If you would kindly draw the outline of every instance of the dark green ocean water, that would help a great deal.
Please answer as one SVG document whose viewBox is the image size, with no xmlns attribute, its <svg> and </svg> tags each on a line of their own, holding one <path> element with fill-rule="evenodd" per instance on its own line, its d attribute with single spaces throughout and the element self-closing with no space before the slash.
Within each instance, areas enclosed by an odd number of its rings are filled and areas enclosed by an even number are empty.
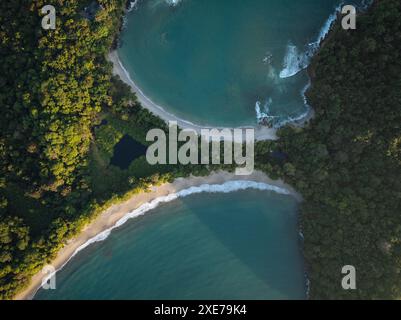
<svg viewBox="0 0 401 320">
<path fill-rule="evenodd" d="M 203 194 L 193 195 L 164 204 L 142 216 L 129 221 L 122 227 L 113 231 L 105 241 L 93 244 L 72 259 L 57 276 L 57 289 L 53 291 L 40 290 L 35 299 L 303 299 L 306 295 L 304 271 L 299 242 L 299 233 L 297 229 L 297 203 L 291 196 L 278 194 L 270 191 L 247 190 L 223 194 Z"/>
</svg>

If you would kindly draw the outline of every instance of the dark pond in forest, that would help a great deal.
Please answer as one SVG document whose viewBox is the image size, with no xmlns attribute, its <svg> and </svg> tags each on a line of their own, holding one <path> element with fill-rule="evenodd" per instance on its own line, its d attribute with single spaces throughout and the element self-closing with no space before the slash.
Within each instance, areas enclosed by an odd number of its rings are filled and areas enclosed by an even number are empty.
<svg viewBox="0 0 401 320">
<path fill-rule="evenodd" d="M 123 170 L 127 170 L 132 162 L 142 156 L 146 155 L 147 147 L 135 140 L 129 135 L 125 135 L 115 146 L 113 156 L 110 162 L 110 164 L 118 167 Z"/>
</svg>

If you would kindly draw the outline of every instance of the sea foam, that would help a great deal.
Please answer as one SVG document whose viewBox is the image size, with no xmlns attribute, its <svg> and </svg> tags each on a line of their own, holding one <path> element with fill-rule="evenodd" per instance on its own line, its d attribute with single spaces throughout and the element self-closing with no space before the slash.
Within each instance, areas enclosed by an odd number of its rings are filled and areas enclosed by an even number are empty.
<svg viewBox="0 0 401 320">
<path fill-rule="evenodd" d="M 311 43 L 310 42 L 302 52 L 294 45 L 292 43 L 288 44 L 286 54 L 284 58 L 283 67 L 284 67 L 280 73 L 280 78 L 286 78 L 291 77 L 297 74 L 301 71 L 305 69 L 309 66 L 311 59 L 315 54 L 319 48 L 320 44 L 328 34 L 333 23 L 336 21 L 338 13 L 341 11 L 342 5 L 341 3 L 329 17 L 321 29 L 318 36 L 317 40 Z"/>
<path fill-rule="evenodd" d="M 65 263 L 53 273 L 48 275 L 44 278 L 42 283 L 46 282 L 69 263 L 78 253 L 92 244 L 106 240 L 113 230 L 125 224 L 129 220 L 139 217 L 156 208 L 161 204 L 170 202 L 180 198 L 184 198 L 194 194 L 209 193 L 227 193 L 251 189 L 263 191 L 271 191 L 285 195 L 291 195 L 290 191 L 284 188 L 265 183 L 252 181 L 238 181 L 229 181 L 222 184 L 205 184 L 188 188 L 168 195 L 159 197 L 138 207 L 138 208 L 126 214 L 111 227 L 99 233 L 85 242 L 85 243 L 78 247 Z M 35 290 L 34 296 L 39 291 L 40 287 Z"/>
<path fill-rule="evenodd" d="M 128 8 L 128 12 L 132 12 L 130 11 L 135 10 L 137 9 L 137 6 L 140 0 L 133 0 L 135 1 L 130 1 L 129 7 Z"/>
<path fill-rule="evenodd" d="M 167 4 L 173 6 L 175 6 L 179 4 L 182 0 L 166 0 Z"/>
<path fill-rule="evenodd" d="M 271 118 L 271 116 L 269 116 L 270 108 L 271 103 L 272 105 L 272 100 L 273 99 L 269 98 L 262 108 L 262 103 L 259 101 L 256 102 L 255 109 L 257 116 L 257 118 L 258 122 L 262 122 L 263 120 L 267 118 Z"/>
<path fill-rule="evenodd" d="M 299 48 L 290 42 L 287 46 L 286 52 L 283 63 L 283 69 L 279 72 L 279 77 L 283 79 L 294 76 L 309 66 L 311 60 L 318 50 L 322 41 L 323 41 L 329 32 L 332 25 L 336 20 L 339 12 L 340 12 L 343 4 L 340 4 L 328 18 L 320 30 L 316 41 L 307 44 L 304 50 L 299 50 Z M 310 107 L 307 102 L 305 94 L 310 85 L 310 81 L 308 84 L 302 89 L 301 93 L 305 106 L 307 110 L 303 113 L 295 117 L 290 116 L 286 117 L 273 116 L 269 114 L 269 103 L 266 103 L 262 109 L 260 101 L 256 102 L 255 110 L 258 123 L 262 123 L 266 119 L 272 121 L 273 127 L 277 129 L 289 123 L 300 121 L 306 117 L 307 117 L 310 112 Z"/>
<path fill-rule="evenodd" d="M 287 47 L 286 55 L 285 55 L 283 64 L 285 68 L 279 73 L 280 78 L 288 78 L 293 76 L 297 74 L 308 66 L 310 62 L 310 52 L 309 50 L 305 52 L 300 52 L 298 47 L 290 43 Z"/>
</svg>

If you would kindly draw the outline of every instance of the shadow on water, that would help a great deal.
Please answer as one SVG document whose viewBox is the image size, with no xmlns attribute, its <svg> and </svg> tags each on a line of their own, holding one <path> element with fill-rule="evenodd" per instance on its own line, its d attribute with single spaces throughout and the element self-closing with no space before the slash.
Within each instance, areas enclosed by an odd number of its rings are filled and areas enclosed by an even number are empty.
<svg viewBox="0 0 401 320">
<path fill-rule="evenodd" d="M 302 260 L 299 248 L 297 224 L 297 202 L 290 197 L 268 192 L 248 190 L 226 194 L 206 194 L 193 195 L 164 204 L 142 217 L 137 218 L 126 224 L 111 234 L 107 241 L 97 243 L 80 253 L 57 278 L 58 284 L 57 291 L 52 292 L 41 290 L 36 299 L 211 299 L 304 299 L 306 294 Z"/>
<path fill-rule="evenodd" d="M 110 164 L 118 167 L 123 170 L 127 169 L 133 161 L 142 156 L 146 155 L 147 148 L 142 144 L 138 142 L 128 135 L 125 135 L 115 146 L 113 156 L 110 162 Z"/>
<path fill-rule="evenodd" d="M 290 196 L 254 191 L 247 191 L 247 193 L 238 192 L 236 196 L 237 200 L 231 210 L 222 210 L 218 207 L 214 207 L 213 197 L 223 197 L 222 193 L 218 195 L 209 194 L 208 212 L 193 206 L 194 199 L 197 195 L 180 199 L 181 204 L 185 206 L 195 214 L 200 222 L 211 231 L 214 236 L 228 251 L 234 255 L 260 280 L 268 287 L 277 299 L 306 299 L 306 293 L 303 263 L 299 246 L 299 236 L 297 218 L 297 201 Z M 267 203 L 262 207 L 257 207 L 255 211 L 254 201 L 264 201 Z M 248 194 L 248 198 L 243 197 Z"/>
</svg>

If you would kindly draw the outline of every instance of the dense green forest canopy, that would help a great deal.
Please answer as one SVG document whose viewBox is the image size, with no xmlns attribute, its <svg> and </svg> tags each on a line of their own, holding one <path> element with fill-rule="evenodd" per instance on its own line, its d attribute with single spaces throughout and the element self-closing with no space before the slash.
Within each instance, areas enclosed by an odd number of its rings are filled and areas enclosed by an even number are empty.
<svg viewBox="0 0 401 320">
<path fill-rule="evenodd" d="M 401 298 L 401 290 L 401 2 L 397 0 L 382 0 L 375 2 L 368 12 L 357 17 L 357 30 L 343 30 L 339 23 L 325 42 L 309 69 L 313 84 L 308 93 L 308 99 L 316 113 L 316 117 L 307 128 L 301 130 L 288 127 L 281 130 L 279 148 L 288 155 L 289 161 L 283 167 L 284 176 L 305 198 L 301 216 L 305 240 L 304 247 L 306 260 L 308 264 L 312 298 Z M 344 291 L 340 285 L 341 267 L 352 264 L 357 270 L 357 290 Z"/>
<path fill-rule="evenodd" d="M 125 172 L 110 164 L 113 147 L 126 134 L 146 145 L 146 132 L 155 127 L 165 129 L 166 125 L 163 121 L 142 108 L 127 85 L 112 75 L 112 65 L 105 59 L 110 50 L 117 45 L 124 12 L 127 4 L 125 0 L 52 1 L 57 13 L 56 30 L 44 30 L 41 26 L 41 8 L 49 3 L 44 1 L 20 0 L 0 2 L 0 57 L 0 105 L 3 111 L 0 124 L 0 298 L 9 299 L 28 284 L 31 277 L 53 258 L 60 248 L 87 223 L 103 210 L 113 203 L 127 198 L 131 194 L 145 190 L 153 184 L 171 180 L 176 176 L 195 174 L 207 174 L 208 170 L 202 166 L 190 167 L 149 166 L 143 157 L 137 160 Z"/>
<path fill-rule="evenodd" d="M 145 133 L 152 128 L 165 128 L 163 121 L 144 110 L 126 85 L 112 75 L 111 64 L 106 61 L 107 52 L 116 45 L 126 0 L 99 0 L 89 15 L 85 8 L 94 1 L 62 0 L 51 1 L 57 9 L 57 30 L 42 30 L 40 10 L 46 1 L 17 0 L 0 2 L 0 105 L 3 113 L 0 119 L 0 298 L 9 299 L 28 284 L 30 277 L 55 256 L 58 250 L 89 221 L 115 201 L 119 201 L 154 184 L 190 174 L 204 175 L 219 166 L 149 166 L 143 158 L 136 159 L 126 171 L 110 165 L 114 146 L 127 134 L 145 145 Z M 304 129 L 288 126 L 279 131 L 280 140 L 260 142 L 256 145 L 256 166 L 274 178 L 283 178 L 301 192 L 305 200 L 301 208 L 301 225 L 305 239 L 304 249 L 311 285 L 310 298 L 401 298 L 401 106 L 401 4 L 399 0 L 377 0 L 368 12 L 358 17 L 357 30 L 343 30 L 336 25 L 309 69 L 313 84 L 307 96 L 317 115 Z M 341 267 L 350 264 L 357 268 L 358 290 L 346 291 L 341 288 Z"/>
<path fill-rule="evenodd" d="M 0 120 L 0 178 L 0 231 L 1 260 L 0 265 L 0 297 L 10 298 L 17 289 L 26 284 L 31 274 L 57 251 L 63 238 L 74 232 L 77 226 L 70 222 L 78 219 L 91 200 L 90 178 L 87 173 L 89 148 L 93 139 L 92 128 L 99 120 L 99 115 L 102 110 L 113 107 L 121 112 L 134 97 L 127 96 L 123 98 L 118 95 L 119 88 L 113 85 L 110 66 L 104 58 L 112 45 L 121 23 L 124 0 L 99 1 L 101 8 L 91 20 L 82 15 L 89 1 L 51 1 L 57 9 L 57 30 L 42 30 L 40 9 L 49 2 L 20 0 L 16 1 L 1 1 L 0 10 L 1 63 L 0 68 L 0 102 L 2 113 Z"/>
</svg>

